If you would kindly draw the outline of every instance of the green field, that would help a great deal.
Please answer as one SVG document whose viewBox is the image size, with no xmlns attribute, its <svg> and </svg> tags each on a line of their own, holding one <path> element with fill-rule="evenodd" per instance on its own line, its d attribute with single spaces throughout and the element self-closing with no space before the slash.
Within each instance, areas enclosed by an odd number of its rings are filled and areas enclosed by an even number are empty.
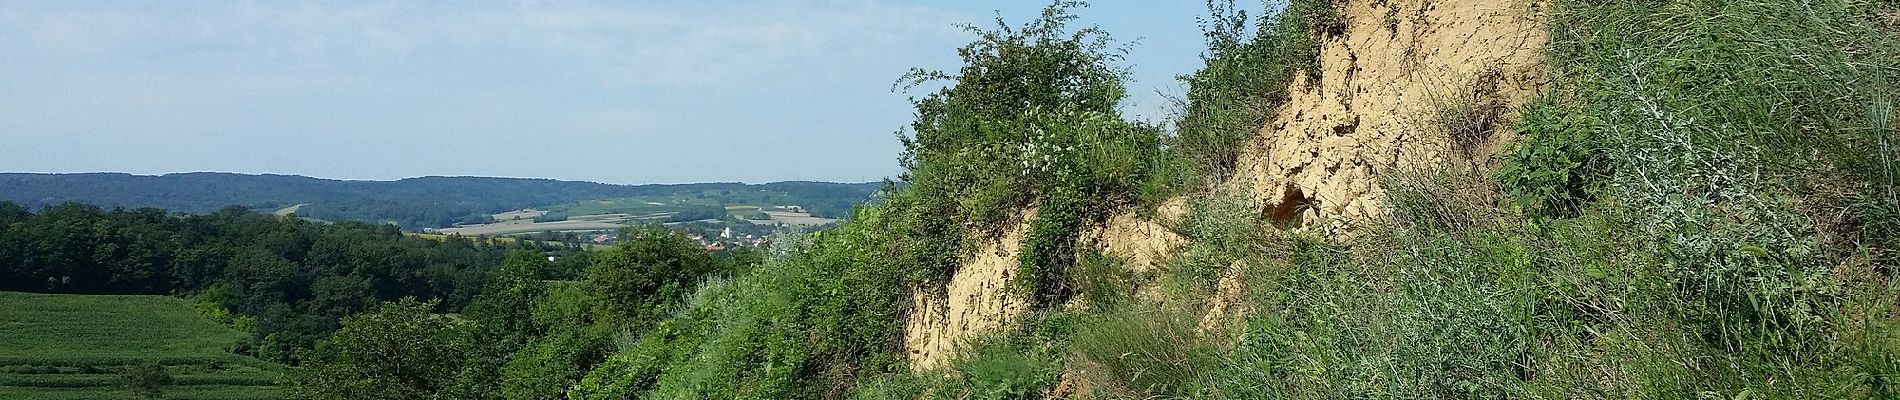
<svg viewBox="0 0 1900 400">
<path fill-rule="evenodd" d="M 811 208 L 813 200 L 781 192 L 758 190 L 701 190 L 654 196 L 594 199 L 550 206 L 546 208 L 551 215 L 573 216 L 622 213 L 636 215 L 676 211 L 687 206 L 725 206 L 732 211 L 756 211 L 763 206 L 799 205 Z"/>
<path fill-rule="evenodd" d="M 166 399 L 249 399 L 282 397 L 276 384 L 283 372 L 279 366 L 229 351 L 247 334 L 200 317 L 186 300 L 161 296 L 78 295 L 0 292 L 0 399 L 83 399 L 126 398 L 130 393 L 118 387 L 119 372 L 127 366 L 148 363 L 161 365 L 174 382 L 162 390 Z"/>
</svg>

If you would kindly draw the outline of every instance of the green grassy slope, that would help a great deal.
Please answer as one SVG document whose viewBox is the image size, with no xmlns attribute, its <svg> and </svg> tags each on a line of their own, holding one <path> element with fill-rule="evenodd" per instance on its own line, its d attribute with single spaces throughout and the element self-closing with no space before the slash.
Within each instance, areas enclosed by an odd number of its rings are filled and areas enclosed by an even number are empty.
<svg viewBox="0 0 1900 400">
<path fill-rule="evenodd" d="M 1136 199 L 1185 192 L 1191 206 L 1182 231 L 1192 242 L 1150 278 L 1096 253 L 1062 260 L 1080 246 L 1058 206 L 1129 195 L 1120 175 L 1085 170 L 1037 177 L 1034 163 L 995 162 L 995 148 L 1066 148 L 1061 131 L 1090 123 L 1034 115 L 1033 99 L 1062 97 L 1048 86 L 1013 87 L 979 79 L 960 80 L 943 103 L 924 103 L 907 159 L 912 184 L 846 225 L 791 248 L 748 275 L 706 285 L 673 317 L 590 373 L 575 390 L 576 398 L 810 398 L 943 399 L 1100 398 L 1706 398 L 1900 398 L 1900 281 L 1893 275 L 1900 256 L 1900 146 L 1891 119 L 1900 66 L 1900 5 L 1893 1 L 1549 1 L 1553 82 L 1549 97 L 1525 108 L 1511 129 L 1522 139 L 1498 158 L 1499 170 L 1432 169 L 1385 172 L 1386 213 L 1348 236 L 1276 230 L 1246 193 L 1147 184 L 1178 170 L 1184 178 L 1223 177 L 1233 155 L 1219 151 L 1255 132 L 1252 100 L 1306 61 L 1313 40 L 1333 40 L 1341 1 L 1295 1 L 1254 33 L 1244 14 L 1212 27 L 1208 70 L 1190 80 L 1189 111 L 1165 153 L 1132 153 L 1137 165 L 1154 165 Z M 964 224 L 1000 219 L 1030 203 L 1021 193 L 1034 193 L 1039 212 L 1018 256 L 1024 267 L 1011 288 L 1032 295 L 1075 295 L 1079 302 L 1039 301 L 1026 318 L 937 370 L 911 371 L 894 345 L 908 296 L 879 288 L 935 284 L 957 265 Z M 1232 300 L 1249 312 L 1217 326 L 1204 323 L 1223 277 L 1241 283 Z M 1076 57 L 1057 50 L 1049 58 L 1010 59 L 977 71 L 1042 72 Z M 978 42 L 968 54 L 1032 54 L 1061 40 Z M 1051 166 L 1084 168 L 1100 158 L 1058 158 Z M 1138 284 L 1157 287 L 1158 296 L 1131 296 Z M 1427 134 L 1450 131 L 1447 126 L 1412 126 Z M 1033 24 L 1016 32 L 1061 30 Z"/>
<path fill-rule="evenodd" d="M 167 399 L 250 399 L 279 397 L 276 384 L 282 368 L 256 359 L 231 353 L 230 349 L 247 334 L 200 317 L 186 300 L 159 296 L 56 295 L 0 292 L 0 399 L 90 399 L 118 397 L 126 393 L 118 387 L 118 375 L 126 366 L 149 363 L 161 365 L 175 382 L 163 391 Z"/>
</svg>

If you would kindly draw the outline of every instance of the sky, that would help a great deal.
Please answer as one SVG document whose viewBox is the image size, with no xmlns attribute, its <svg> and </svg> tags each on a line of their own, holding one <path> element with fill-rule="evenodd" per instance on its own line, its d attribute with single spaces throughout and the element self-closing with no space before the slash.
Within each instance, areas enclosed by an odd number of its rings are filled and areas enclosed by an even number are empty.
<svg viewBox="0 0 1900 400">
<path fill-rule="evenodd" d="M 961 64 L 954 50 L 973 39 L 958 23 L 992 26 L 998 16 L 1016 25 L 1034 18 L 1046 3 L 1033 1 L 670 1 L 608 2 L 544 0 L 388 2 L 320 1 L 0 1 L 0 172 L 125 172 L 139 174 L 210 171 L 384 180 L 430 175 L 530 177 L 626 184 L 725 181 L 875 181 L 898 174 L 896 132 L 913 118 L 909 100 L 928 90 L 892 91 L 895 80 L 911 67 L 952 70 Z M 1204 45 L 1197 20 L 1207 13 L 1201 0 L 1100 1 L 1076 11 L 1082 25 L 1099 26 L 1129 47 L 1125 65 L 1132 73 L 1124 112 L 1138 119 L 1162 120 L 1170 110 L 1166 95 L 1184 91 L 1175 77 L 1196 70 Z"/>
</svg>

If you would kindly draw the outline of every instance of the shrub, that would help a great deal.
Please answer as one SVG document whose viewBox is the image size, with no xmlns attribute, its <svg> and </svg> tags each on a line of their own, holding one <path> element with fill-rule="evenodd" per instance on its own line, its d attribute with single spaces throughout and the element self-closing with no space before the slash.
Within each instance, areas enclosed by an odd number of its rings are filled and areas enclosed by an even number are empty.
<svg viewBox="0 0 1900 400">
<path fill-rule="evenodd" d="M 639 327 L 649 325 L 661 317 L 698 282 L 707 274 L 714 272 L 714 259 L 695 243 L 681 234 L 659 226 L 629 227 L 624 234 L 625 240 L 596 257 L 595 262 L 587 271 L 587 281 L 591 292 L 600 299 L 594 304 L 598 308 L 597 319 L 612 325 Z"/>
<path fill-rule="evenodd" d="M 1176 119 L 1175 137 L 1170 141 L 1170 150 L 1179 155 L 1176 161 L 1191 164 L 1193 174 L 1156 175 L 1182 185 L 1223 180 L 1232 174 L 1244 143 L 1263 127 L 1274 108 L 1285 100 L 1287 87 L 1296 72 L 1305 71 L 1315 85 L 1320 73 L 1317 63 L 1319 48 L 1317 34 L 1336 31 L 1343 23 L 1329 0 L 1295 0 L 1279 12 L 1267 11 L 1254 20 L 1230 1 L 1209 0 L 1210 16 L 1201 23 L 1208 49 L 1202 53 L 1203 67 L 1195 73 L 1178 78 L 1187 85 L 1187 92 L 1177 102 L 1180 112 Z"/>
<path fill-rule="evenodd" d="M 360 314 L 344 319 L 342 329 L 320 343 L 292 380 L 292 392 L 299 398 L 322 399 L 415 399 L 436 398 L 446 391 L 453 382 L 455 368 L 464 362 L 455 341 L 458 334 L 447 319 L 430 313 L 437 303 L 406 298 L 400 301 L 384 303 L 376 312 Z"/>
<path fill-rule="evenodd" d="M 585 376 L 569 397 L 578 399 L 655 398 L 796 398 L 839 397 L 849 393 L 857 377 L 887 374 L 903 369 L 895 347 L 909 293 L 908 274 L 889 255 L 892 212 L 882 206 L 859 209 L 853 221 L 835 229 L 811 234 L 808 239 L 781 240 L 762 265 L 729 280 L 715 280 L 689 297 L 687 303 Z"/>
<path fill-rule="evenodd" d="M 1060 366 L 1052 356 L 1041 354 L 1005 338 L 977 344 L 967 351 L 965 355 L 954 361 L 952 367 L 957 374 L 963 395 L 957 398 L 1006 400 L 1015 399 L 1040 399 L 1047 390 L 1055 384 L 1060 372 Z"/>
<path fill-rule="evenodd" d="M 1563 108 L 1553 99 L 1546 98 L 1525 108 L 1514 128 L 1518 138 L 1514 151 L 1499 155 L 1503 163 L 1495 175 L 1497 179 L 1518 206 L 1534 217 L 1545 218 L 1573 218 L 1579 216 L 1584 208 L 1603 187 L 1608 171 L 1600 141 L 1604 139 L 1601 124 L 1594 116 L 1577 110 Z"/>
<path fill-rule="evenodd" d="M 133 398 L 143 400 L 155 400 L 163 398 L 162 393 L 163 388 L 173 384 L 173 378 L 162 366 L 151 363 L 142 363 L 124 367 L 118 375 L 119 386 L 133 393 Z"/>
<path fill-rule="evenodd" d="M 979 39 L 958 50 L 965 64 L 957 73 L 916 69 L 902 77 L 899 83 L 911 88 L 932 81 L 951 81 L 951 85 L 915 101 L 917 118 L 910 128 L 910 135 L 899 137 L 906 148 L 899 161 L 907 170 L 905 180 L 934 197 L 941 195 L 961 202 L 950 216 L 973 219 L 979 226 L 994 226 L 1033 198 L 1037 183 L 1050 177 L 1055 167 L 1070 164 L 1076 140 L 1065 137 L 1078 132 L 1057 132 L 1078 126 L 1070 123 L 1103 119 L 1120 122 L 1115 109 L 1126 93 L 1122 83 L 1125 72 L 1113 65 L 1122 55 L 1109 49 L 1110 39 L 1105 32 L 1091 27 L 1072 31 L 1066 26 L 1077 18 L 1068 11 L 1078 3 L 1058 2 L 1045 9 L 1041 17 L 1018 28 L 999 20 L 993 31 L 966 25 Z"/>
</svg>

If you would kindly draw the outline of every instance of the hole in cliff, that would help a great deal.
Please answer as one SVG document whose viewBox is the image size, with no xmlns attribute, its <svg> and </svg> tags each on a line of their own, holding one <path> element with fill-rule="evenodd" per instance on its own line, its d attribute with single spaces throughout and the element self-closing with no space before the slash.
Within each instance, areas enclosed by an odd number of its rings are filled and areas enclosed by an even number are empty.
<svg viewBox="0 0 1900 400">
<path fill-rule="evenodd" d="M 1263 210 L 1267 220 L 1275 226 L 1284 229 L 1300 225 L 1302 214 L 1312 206 L 1312 200 L 1299 188 L 1290 182 L 1284 189 L 1281 197 L 1277 202 L 1267 205 Z"/>
<path fill-rule="evenodd" d="M 1351 122 L 1334 126 L 1332 129 L 1334 136 L 1346 136 L 1355 132 L 1360 122 L 1359 116 L 1354 116 Z"/>
</svg>

